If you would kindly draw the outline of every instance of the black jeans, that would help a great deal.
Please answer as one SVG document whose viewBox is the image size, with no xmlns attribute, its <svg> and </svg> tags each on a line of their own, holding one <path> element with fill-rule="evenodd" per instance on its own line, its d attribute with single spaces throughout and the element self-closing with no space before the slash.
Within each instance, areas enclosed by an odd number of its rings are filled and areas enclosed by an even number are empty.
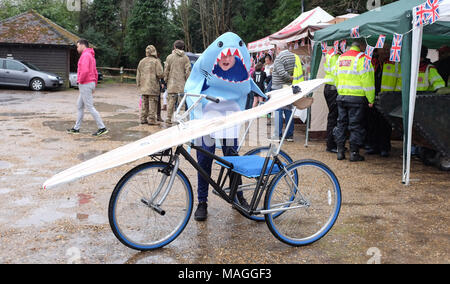
<svg viewBox="0 0 450 284">
<path fill-rule="evenodd" d="M 338 119 L 336 128 L 334 130 L 334 135 L 338 148 L 342 149 L 345 145 L 346 139 L 346 131 L 348 130 L 350 135 L 349 137 L 350 147 L 350 151 L 354 152 L 358 152 L 360 148 L 364 145 L 365 135 L 366 137 L 366 131 L 364 125 L 364 119 L 367 106 L 364 104 L 341 102 L 337 101 L 338 111 Z"/>
<path fill-rule="evenodd" d="M 324 97 L 325 97 L 329 112 L 328 114 L 327 127 L 327 149 L 333 149 L 337 147 L 337 145 L 334 138 L 333 131 L 337 124 L 338 114 L 338 109 L 336 99 L 338 95 L 338 93 L 335 87 L 331 85 L 326 84 L 325 86 L 324 93 Z"/>
</svg>

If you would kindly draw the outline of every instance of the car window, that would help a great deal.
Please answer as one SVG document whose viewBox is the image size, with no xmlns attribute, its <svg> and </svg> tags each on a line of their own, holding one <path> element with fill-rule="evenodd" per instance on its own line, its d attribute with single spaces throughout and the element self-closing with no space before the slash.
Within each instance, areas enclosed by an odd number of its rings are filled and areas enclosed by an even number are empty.
<svg viewBox="0 0 450 284">
<path fill-rule="evenodd" d="M 40 69 L 34 65 L 28 62 L 24 61 L 20 61 L 20 62 L 29 68 L 33 70 L 40 71 Z"/>
<path fill-rule="evenodd" d="M 0 69 L 4 69 L 3 62 L 5 61 L 2 59 L 0 59 Z"/>
<path fill-rule="evenodd" d="M 26 68 L 21 64 L 19 63 L 14 61 L 6 60 L 6 69 L 11 70 L 20 71 L 22 71 Z"/>
</svg>

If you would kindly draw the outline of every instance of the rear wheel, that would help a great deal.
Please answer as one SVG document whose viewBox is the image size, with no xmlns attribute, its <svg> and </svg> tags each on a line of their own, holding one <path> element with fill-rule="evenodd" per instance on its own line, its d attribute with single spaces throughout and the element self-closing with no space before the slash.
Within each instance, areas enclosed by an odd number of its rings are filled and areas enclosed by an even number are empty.
<svg viewBox="0 0 450 284">
<path fill-rule="evenodd" d="M 171 164 L 156 162 L 150 162 L 136 167 L 125 175 L 116 186 L 112 194 L 109 205 L 109 221 L 114 234 L 123 244 L 135 250 L 146 251 L 157 249 L 167 245 L 178 237 L 186 226 L 192 213 L 193 201 L 193 195 L 190 183 L 183 171 L 178 170 L 169 193 L 165 196 L 165 190 L 170 180 Z M 161 206 L 157 206 L 159 200 L 165 198 Z M 158 192 L 159 184 L 163 184 L 162 190 Z"/>
<path fill-rule="evenodd" d="M 43 80 L 39 78 L 35 78 L 31 80 L 30 84 L 30 88 L 34 91 L 41 91 L 45 88 L 45 84 Z"/>
</svg>

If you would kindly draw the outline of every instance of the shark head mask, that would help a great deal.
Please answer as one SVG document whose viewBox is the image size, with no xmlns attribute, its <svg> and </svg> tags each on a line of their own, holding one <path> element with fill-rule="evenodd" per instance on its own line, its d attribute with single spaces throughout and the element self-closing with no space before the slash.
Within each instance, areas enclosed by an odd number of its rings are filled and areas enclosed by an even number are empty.
<svg viewBox="0 0 450 284">
<path fill-rule="evenodd" d="M 251 62 L 251 58 L 246 46 L 240 37 L 233 33 L 229 32 L 222 35 L 213 42 L 204 52 L 194 65 L 191 74 L 186 83 L 185 88 L 185 93 L 192 94 L 204 94 L 221 99 L 219 104 L 213 103 L 206 100 L 202 101 L 203 112 L 212 110 L 222 113 L 244 110 L 247 99 L 247 95 L 252 91 L 265 98 L 267 97 L 257 86 L 249 75 Z M 220 61 L 229 56 L 234 56 L 234 65 L 226 70 L 221 67 Z M 191 118 L 197 119 L 206 117 L 200 112 L 196 111 Z M 192 105 L 196 98 L 187 98 L 188 105 Z"/>
</svg>

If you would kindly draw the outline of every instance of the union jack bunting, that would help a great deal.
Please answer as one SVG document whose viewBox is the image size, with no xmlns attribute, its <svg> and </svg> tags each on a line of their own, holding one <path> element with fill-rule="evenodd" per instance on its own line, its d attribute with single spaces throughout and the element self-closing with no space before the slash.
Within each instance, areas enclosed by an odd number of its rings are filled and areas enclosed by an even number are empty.
<svg viewBox="0 0 450 284">
<path fill-rule="evenodd" d="M 339 41 L 335 41 L 334 44 L 334 53 L 335 55 L 338 54 L 339 50 Z"/>
<path fill-rule="evenodd" d="M 376 45 L 375 48 L 379 49 L 384 47 L 386 36 L 384 35 L 380 35 Z"/>
<path fill-rule="evenodd" d="M 425 4 L 420 4 L 422 5 L 417 6 L 413 9 L 414 17 L 414 25 L 417 27 L 422 26 L 426 23 L 429 16 L 429 14 L 428 10 L 426 10 Z"/>
<path fill-rule="evenodd" d="M 364 59 L 364 68 L 365 70 L 369 70 L 370 69 L 371 61 L 371 60 L 366 57 Z"/>
<path fill-rule="evenodd" d="M 370 62 L 372 61 L 373 53 L 375 48 L 371 46 L 367 45 L 365 53 L 365 57 L 364 66 L 365 70 L 368 70 L 370 67 Z"/>
<path fill-rule="evenodd" d="M 343 53 L 347 52 L 346 51 L 346 40 L 342 40 L 340 44 L 340 48 Z"/>
<path fill-rule="evenodd" d="M 328 47 L 326 42 L 322 42 L 321 44 L 322 52 L 325 56 L 327 53 L 327 51 Z"/>
<path fill-rule="evenodd" d="M 367 45 L 365 53 L 365 57 L 369 59 L 370 60 L 372 60 L 373 54 L 375 48 L 369 45 Z"/>
<path fill-rule="evenodd" d="M 427 2 L 423 5 L 425 5 L 425 9 L 428 13 L 428 17 L 426 21 L 428 24 L 432 24 L 436 22 L 436 21 L 440 19 L 440 12 L 439 5 L 442 0 L 427 0 Z"/>
<path fill-rule="evenodd" d="M 359 26 L 356 27 L 351 30 L 351 38 L 360 38 Z"/>
<path fill-rule="evenodd" d="M 401 55 L 401 51 L 402 45 L 403 35 L 399 34 L 394 34 L 392 48 L 391 46 L 390 57 L 390 61 L 395 62 L 400 62 Z"/>
</svg>

